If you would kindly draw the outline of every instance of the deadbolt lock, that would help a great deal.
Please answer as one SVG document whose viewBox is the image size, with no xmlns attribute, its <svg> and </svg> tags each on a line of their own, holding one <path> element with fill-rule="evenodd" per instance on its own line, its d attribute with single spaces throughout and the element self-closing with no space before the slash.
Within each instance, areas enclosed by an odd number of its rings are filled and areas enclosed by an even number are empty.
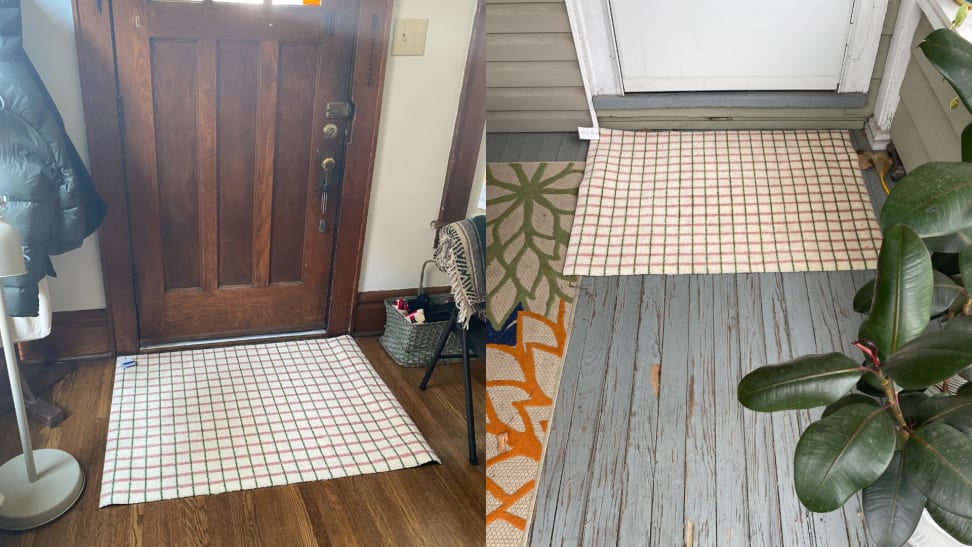
<svg viewBox="0 0 972 547">
<path fill-rule="evenodd" d="M 328 172 L 334 169 L 336 164 L 336 160 L 331 157 L 323 159 L 321 163 L 321 167 L 324 172 Z"/>
<path fill-rule="evenodd" d="M 325 139 L 331 139 L 335 138 L 338 134 L 338 126 L 332 123 L 328 123 L 330 124 L 325 125 L 323 129 L 323 135 Z"/>
</svg>

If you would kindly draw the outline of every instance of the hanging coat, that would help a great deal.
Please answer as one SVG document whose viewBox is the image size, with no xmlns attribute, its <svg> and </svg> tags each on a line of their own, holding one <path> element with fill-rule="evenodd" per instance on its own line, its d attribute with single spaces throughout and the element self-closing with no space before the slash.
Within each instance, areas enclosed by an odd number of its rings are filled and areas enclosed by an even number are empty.
<svg viewBox="0 0 972 547">
<path fill-rule="evenodd" d="M 104 218 L 106 206 L 95 191 L 90 175 L 65 131 L 63 122 L 52 99 L 23 48 L 20 0 L 0 0 L 0 215 L 19 232 L 27 265 L 27 274 L 3 279 L 4 296 L 11 316 L 32 317 L 38 314 L 38 282 L 46 276 L 56 276 L 49 257 L 78 248 L 85 237 L 93 233 Z"/>
</svg>

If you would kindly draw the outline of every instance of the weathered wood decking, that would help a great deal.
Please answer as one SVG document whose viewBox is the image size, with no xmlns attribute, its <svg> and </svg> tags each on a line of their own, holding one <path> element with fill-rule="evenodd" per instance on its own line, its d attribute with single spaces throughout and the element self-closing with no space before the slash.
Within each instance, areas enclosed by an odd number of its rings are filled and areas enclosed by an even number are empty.
<svg viewBox="0 0 972 547">
<path fill-rule="evenodd" d="M 682 546 L 688 521 L 692 525 L 694 546 L 856 546 L 869 544 L 856 496 L 842 509 L 828 514 L 812 514 L 801 506 L 793 490 L 792 453 L 800 433 L 820 411 L 762 414 L 745 410 L 736 400 L 736 385 L 742 376 L 758 366 L 809 353 L 850 350 L 860 319 L 850 305 L 855 289 L 870 277 L 870 272 L 829 272 L 821 273 L 611 277 L 583 279 L 538 491 L 536 515 L 531 528 L 531 545 L 633 545 Z M 488 137 L 487 161 L 546 161 L 576 159 L 573 153 L 553 153 L 555 136 L 513 134 Z M 872 172 L 865 175 L 876 208 L 884 196 Z M 660 390 L 657 398 L 651 383 L 651 368 L 661 364 Z"/>
</svg>

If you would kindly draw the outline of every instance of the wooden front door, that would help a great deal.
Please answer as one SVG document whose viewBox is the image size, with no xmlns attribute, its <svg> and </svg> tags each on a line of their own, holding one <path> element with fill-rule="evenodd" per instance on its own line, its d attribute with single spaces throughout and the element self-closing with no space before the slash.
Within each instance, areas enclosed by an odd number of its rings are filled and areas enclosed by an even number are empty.
<svg viewBox="0 0 972 547">
<path fill-rule="evenodd" d="M 323 6 L 293 5 L 295 0 L 268 0 L 264 2 L 115 0 L 114 12 L 127 187 L 138 300 L 139 339 L 147 343 L 326 328 L 338 210 L 342 195 L 345 141 L 351 127 L 350 96 L 358 2 L 354 0 L 325 0 Z"/>
</svg>

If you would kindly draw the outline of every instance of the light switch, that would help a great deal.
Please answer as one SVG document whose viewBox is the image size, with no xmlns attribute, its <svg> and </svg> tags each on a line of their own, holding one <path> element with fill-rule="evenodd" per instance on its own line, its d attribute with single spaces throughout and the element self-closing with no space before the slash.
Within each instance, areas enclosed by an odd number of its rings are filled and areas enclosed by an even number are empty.
<svg viewBox="0 0 972 547">
<path fill-rule="evenodd" d="M 401 56 L 424 56 L 426 37 L 429 19 L 398 19 L 396 23 L 395 34 L 392 49 L 392 55 Z"/>
</svg>

